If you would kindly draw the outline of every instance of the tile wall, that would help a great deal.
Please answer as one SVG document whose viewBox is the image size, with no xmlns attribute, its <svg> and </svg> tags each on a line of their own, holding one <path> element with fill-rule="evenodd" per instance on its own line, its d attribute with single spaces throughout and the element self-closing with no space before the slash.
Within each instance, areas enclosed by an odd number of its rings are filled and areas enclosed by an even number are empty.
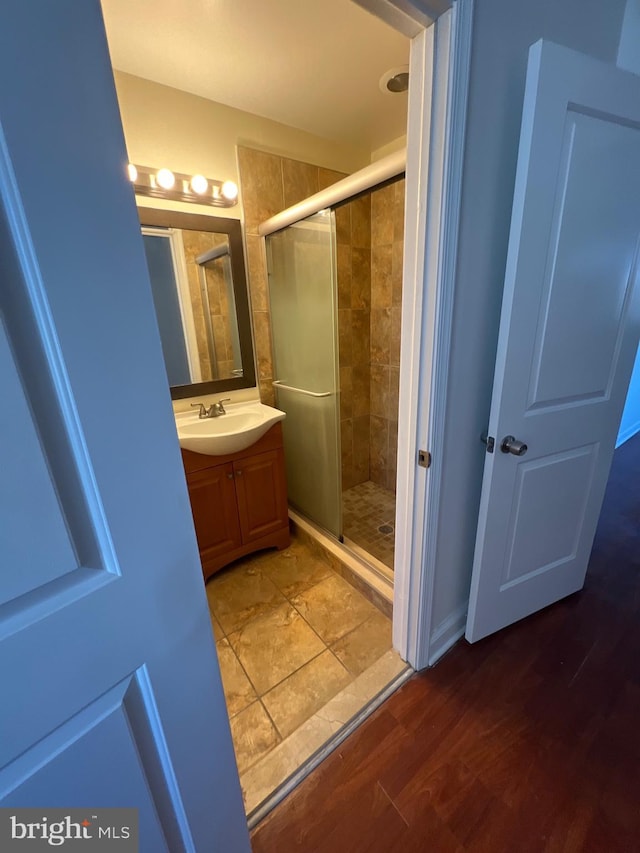
<svg viewBox="0 0 640 853">
<path fill-rule="evenodd" d="M 339 353 L 340 381 L 342 472 L 342 485 L 345 490 L 369 479 L 370 421 L 370 331 L 371 287 L 371 209 L 370 196 L 365 195 L 336 209 Z"/>
<path fill-rule="evenodd" d="M 370 480 L 395 492 L 400 349 L 405 180 L 401 179 L 374 191 L 371 195 L 371 311 L 370 354 L 371 371 L 370 392 Z"/>
<path fill-rule="evenodd" d="M 370 480 L 395 492 L 397 445 L 397 433 L 404 222 L 404 178 L 336 209 L 341 404 L 342 469 L 343 490 Z"/>
</svg>

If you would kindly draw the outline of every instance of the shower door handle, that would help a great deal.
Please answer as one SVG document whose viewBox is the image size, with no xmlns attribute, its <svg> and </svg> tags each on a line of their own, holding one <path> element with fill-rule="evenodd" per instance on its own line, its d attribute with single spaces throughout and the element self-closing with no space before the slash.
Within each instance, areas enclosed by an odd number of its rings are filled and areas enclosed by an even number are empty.
<svg viewBox="0 0 640 853">
<path fill-rule="evenodd" d="M 335 393 L 330 391 L 324 392 L 314 392 L 287 385 L 279 380 L 276 380 L 271 383 L 275 388 L 279 388 L 290 391 L 317 398 L 328 397 Z"/>
</svg>

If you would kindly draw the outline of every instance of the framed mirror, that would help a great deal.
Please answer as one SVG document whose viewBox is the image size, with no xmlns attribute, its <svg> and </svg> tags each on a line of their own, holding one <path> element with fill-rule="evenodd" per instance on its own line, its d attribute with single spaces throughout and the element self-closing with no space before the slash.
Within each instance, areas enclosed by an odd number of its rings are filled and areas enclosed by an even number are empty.
<svg viewBox="0 0 640 853">
<path fill-rule="evenodd" d="M 167 374 L 173 399 L 216 393 L 255 386 L 255 371 L 248 292 L 240 220 L 146 208 L 138 208 L 141 227 Z"/>
</svg>

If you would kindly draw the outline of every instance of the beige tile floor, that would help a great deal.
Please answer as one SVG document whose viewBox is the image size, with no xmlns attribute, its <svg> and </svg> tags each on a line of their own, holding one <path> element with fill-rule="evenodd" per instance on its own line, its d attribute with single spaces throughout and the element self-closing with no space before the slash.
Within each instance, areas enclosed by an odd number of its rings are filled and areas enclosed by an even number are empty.
<svg viewBox="0 0 640 853">
<path fill-rule="evenodd" d="M 331 701 L 367 677 L 368 670 L 388 654 L 398 658 L 389 664 L 395 673 L 401 661 L 391 650 L 391 620 L 331 568 L 330 563 L 295 535 L 289 549 L 263 552 L 238 561 L 214 576 L 206 587 L 241 782 L 251 768 L 256 779 L 255 766 L 275 751 L 269 772 L 273 777 L 277 756 L 285 753 L 288 770 L 295 758 L 292 745 L 302 728 Z M 256 800 L 243 783 L 246 800 Z M 300 764 L 310 740 L 305 737 Z M 264 779 L 259 780 L 259 790 L 265 789 Z"/>
<path fill-rule="evenodd" d="M 395 497 L 394 493 L 371 481 L 367 481 L 344 491 L 342 496 L 343 504 L 343 535 L 354 543 L 393 570 L 395 537 L 394 529 L 395 521 Z M 381 532 L 381 528 L 391 528 L 385 532 Z"/>
</svg>

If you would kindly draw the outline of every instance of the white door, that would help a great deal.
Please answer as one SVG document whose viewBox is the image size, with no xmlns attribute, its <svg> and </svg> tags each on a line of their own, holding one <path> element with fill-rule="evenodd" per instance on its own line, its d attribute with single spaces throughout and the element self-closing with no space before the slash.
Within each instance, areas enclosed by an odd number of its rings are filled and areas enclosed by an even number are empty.
<svg viewBox="0 0 640 853">
<path fill-rule="evenodd" d="M 125 177 L 126 155 L 98 0 L 29 0 L 3 0 L 0 37 L 0 387 L 0 804 L 6 807 L 83 808 L 124 807 L 139 809 L 141 851 L 213 851 L 247 853 L 249 841 L 195 540 L 133 196 Z"/>
<path fill-rule="evenodd" d="M 640 227 L 640 78 L 554 44 L 538 42 L 530 50 L 489 432 L 496 445 L 486 458 L 466 636 L 469 641 L 477 640 L 582 588 L 640 332 L 640 290 L 637 286 Z M 503 441 L 513 435 L 512 452 L 503 452 Z"/>
</svg>

